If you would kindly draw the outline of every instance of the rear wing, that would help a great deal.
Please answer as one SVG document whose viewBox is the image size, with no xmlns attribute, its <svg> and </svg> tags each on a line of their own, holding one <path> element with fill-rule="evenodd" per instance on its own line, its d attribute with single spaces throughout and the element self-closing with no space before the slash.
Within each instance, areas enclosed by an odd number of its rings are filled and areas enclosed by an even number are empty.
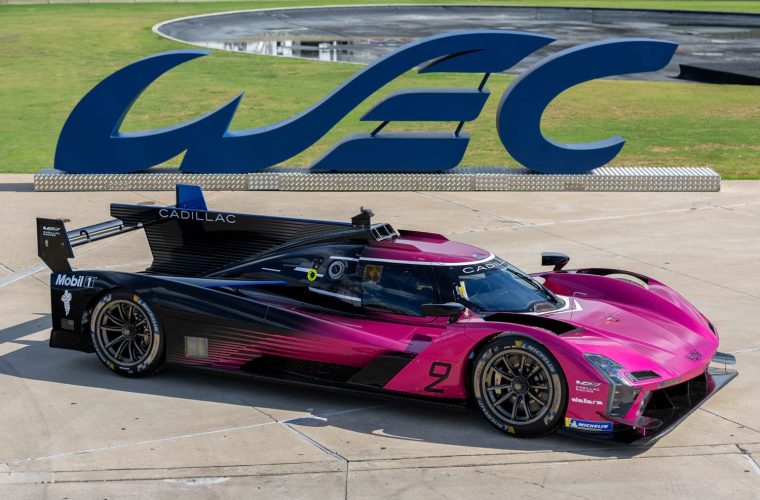
<svg viewBox="0 0 760 500">
<path fill-rule="evenodd" d="M 89 243 L 139 229 L 144 229 L 153 255 L 153 264 L 146 270 L 152 273 L 194 277 L 205 276 L 211 272 L 239 262 L 296 247 L 330 241 L 377 240 L 395 237 L 399 235 L 389 224 L 371 224 L 372 210 L 364 209 L 349 222 L 326 221 L 208 211 L 201 188 L 197 186 L 176 185 L 177 203 L 172 206 L 154 206 L 111 204 L 113 220 L 67 232 L 63 220 L 37 218 L 38 255 L 53 272 L 71 272 L 68 259 L 73 258 L 73 247 Z"/>
<path fill-rule="evenodd" d="M 37 218 L 37 231 L 38 255 L 47 266 L 55 273 L 66 273 L 72 270 L 68 260 L 74 257 L 72 247 L 78 246 L 120 234 L 132 231 L 141 227 L 140 225 L 129 225 L 117 219 L 81 228 L 67 233 L 63 219 L 55 219 Z"/>
</svg>

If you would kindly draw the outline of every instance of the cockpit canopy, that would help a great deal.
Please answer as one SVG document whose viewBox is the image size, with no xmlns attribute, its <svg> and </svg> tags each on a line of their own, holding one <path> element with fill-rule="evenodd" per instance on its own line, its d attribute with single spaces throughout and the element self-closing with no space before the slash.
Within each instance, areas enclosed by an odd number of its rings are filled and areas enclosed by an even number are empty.
<svg viewBox="0 0 760 500">
<path fill-rule="evenodd" d="M 366 245 L 346 244 L 335 244 L 301 248 L 285 254 L 272 256 L 250 264 L 233 278 L 285 281 L 287 285 L 278 288 L 285 294 L 299 294 L 300 298 L 325 306 L 337 306 L 358 312 L 362 310 L 420 317 L 423 304 L 450 302 L 458 302 L 475 311 L 544 312 L 561 307 L 561 301 L 534 279 L 505 261 L 496 257 L 480 262 L 457 265 L 442 265 L 436 262 L 415 262 L 368 258 L 364 256 Z"/>
</svg>

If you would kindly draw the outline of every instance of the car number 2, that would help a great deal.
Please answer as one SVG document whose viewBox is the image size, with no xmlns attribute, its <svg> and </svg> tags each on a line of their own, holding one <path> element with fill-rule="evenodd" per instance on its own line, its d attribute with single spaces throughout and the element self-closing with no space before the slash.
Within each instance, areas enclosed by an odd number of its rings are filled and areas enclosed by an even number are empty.
<svg viewBox="0 0 760 500">
<path fill-rule="evenodd" d="M 451 363 L 438 362 L 436 361 L 430 365 L 429 375 L 435 379 L 426 386 L 425 385 L 424 391 L 434 393 L 443 393 L 445 390 L 435 387 L 443 382 L 449 377 L 451 370 Z"/>
</svg>

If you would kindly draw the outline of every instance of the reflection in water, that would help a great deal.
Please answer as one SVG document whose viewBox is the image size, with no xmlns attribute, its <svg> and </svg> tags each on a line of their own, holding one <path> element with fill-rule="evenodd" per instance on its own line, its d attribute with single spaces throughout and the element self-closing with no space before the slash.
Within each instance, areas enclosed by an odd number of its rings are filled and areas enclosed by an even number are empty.
<svg viewBox="0 0 760 500">
<path fill-rule="evenodd" d="M 303 58 L 331 62 L 347 62 L 361 64 L 368 64 L 385 54 L 409 42 L 411 38 L 399 37 L 373 37 L 360 39 L 311 36 L 295 36 L 287 34 L 285 36 L 271 37 L 264 39 L 224 41 L 202 41 L 197 43 L 209 48 L 264 55 Z"/>
<path fill-rule="evenodd" d="M 760 15 L 611 9 L 507 7 L 488 6 L 411 5 L 397 6 L 306 8 L 232 12 L 180 19 L 161 23 L 156 32 L 174 39 L 209 48 L 263 55 L 309 59 L 329 62 L 372 63 L 382 56 L 416 39 L 458 29 L 505 29 L 547 34 L 558 40 L 520 62 L 508 72 L 520 73 L 548 54 L 587 42 L 622 37 L 666 39 L 679 44 L 679 49 L 670 64 L 660 71 L 621 76 L 626 79 L 667 80 L 679 74 L 681 65 L 724 64 L 737 73 L 755 73 L 758 66 L 757 54 L 760 49 Z"/>
<path fill-rule="evenodd" d="M 209 48 L 263 55 L 311 59 L 329 62 L 346 62 L 358 64 L 367 64 L 415 39 L 409 36 L 381 36 L 345 37 L 315 33 L 306 34 L 299 31 L 282 30 L 282 31 L 263 33 L 259 37 L 251 36 L 240 39 L 202 40 L 196 40 L 192 43 Z M 689 43 L 683 46 L 681 55 L 689 55 L 711 59 L 724 59 L 724 51 L 706 50 L 708 46 L 722 45 L 729 41 L 751 41 L 760 40 L 760 29 L 728 27 L 722 29 L 714 27 L 707 29 L 702 26 L 687 26 L 657 26 L 669 29 L 675 34 L 690 38 Z M 576 36 L 585 30 L 593 30 L 591 26 L 573 25 L 565 25 L 564 29 L 572 32 Z M 567 39 L 561 36 L 555 46 L 569 45 Z M 642 23 L 637 29 L 646 35 L 646 27 Z M 640 34 L 637 32 L 620 34 L 629 36 Z M 701 43 L 695 43 L 696 36 L 700 38 Z"/>
<path fill-rule="evenodd" d="M 745 29 L 737 30 L 734 29 L 726 31 L 710 33 L 710 37 L 711 36 L 716 39 L 735 40 L 756 40 L 760 39 L 760 29 L 754 29 L 749 28 Z"/>
</svg>

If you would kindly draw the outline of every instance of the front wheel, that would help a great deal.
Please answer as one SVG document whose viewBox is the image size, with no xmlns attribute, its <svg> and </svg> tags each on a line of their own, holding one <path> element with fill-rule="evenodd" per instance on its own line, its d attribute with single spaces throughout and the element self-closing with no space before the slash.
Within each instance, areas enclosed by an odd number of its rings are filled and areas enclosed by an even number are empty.
<svg viewBox="0 0 760 500">
<path fill-rule="evenodd" d="M 567 394 L 565 378 L 557 361 L 546 348 L 534 340 L 510 334 L 502 334 L 493 339 L 476 354 L 472 380 L 474 399 L 479 409 L 489 422 L 503 432 L 522 437 L 543 435 L 552 432 L 557 426 L 565 409 Z"/>
<path fill-rule="evenodd" d="M 163 339 L 157 318 L 148 304 L 137 295 L 126 291 L 112 291 L 103 296 L 94 308 L 91 318 L 91 341 L 101 362 L 117 374 L 130 377 L 139 377 L 154 374 L 163 363 Z"/>
</svg>

